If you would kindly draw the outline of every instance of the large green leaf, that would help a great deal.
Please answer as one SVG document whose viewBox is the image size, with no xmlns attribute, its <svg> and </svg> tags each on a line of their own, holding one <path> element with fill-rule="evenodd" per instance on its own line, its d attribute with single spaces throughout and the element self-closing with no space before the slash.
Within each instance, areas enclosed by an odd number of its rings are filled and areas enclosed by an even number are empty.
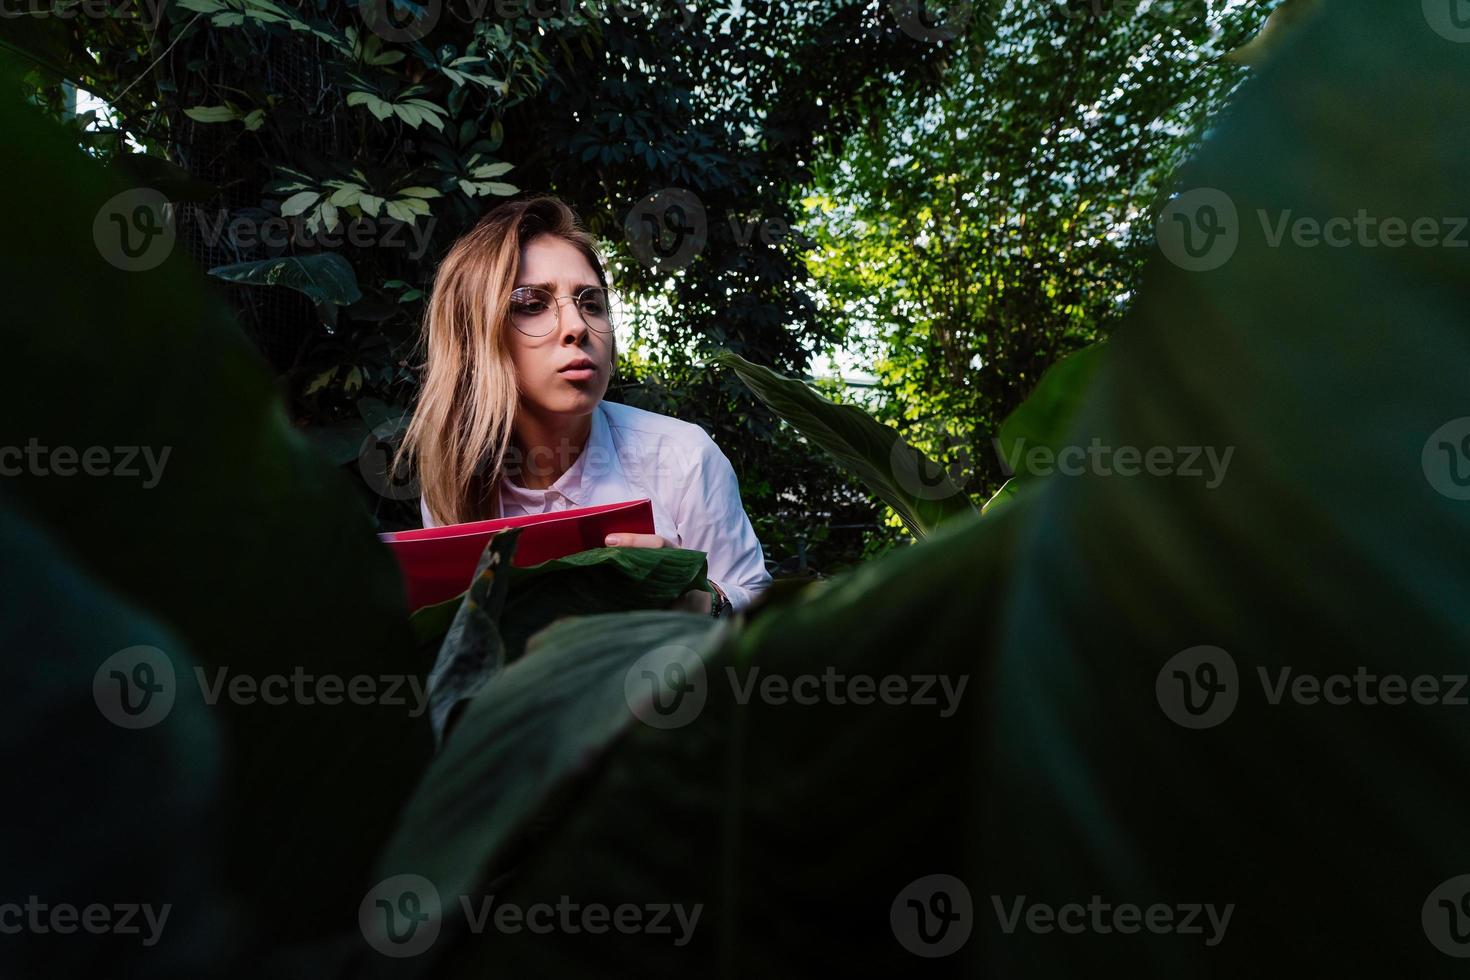
<svg viewBox="0 0 1470 980">
<path fill-rule="evenodd" d="M 473 936 L 455 936 L 441 975 L 461 977 L 539 972 L 549 975 L 732 976 L 907 975 L 925 964 L 896 943 L 889 922 L 892 903 L 912 880 L 962 867 L 982 801 L 967 777 L 980 763 L 976 734 L 987 662 L 980 652 L 993 644 L 1016 523 L 1024 505 L 987 519 L 953 523 L 916 547 L 897 550 L 753 620 L 747 632 L 704 656 L 703 674 L 687 673 L 701 708 L 669 728 L 635 724 L 601 765 L 596 779 L 577 783 L 551 836 L 529 850 L 511 875 L 470 892 L 472 909 L 487 895 L 522 908 L 569 899 L 581 907 L 682 905 L 689 921 L 700 910 L 685 942 L 673 913 L 664 918 L 673 933 L 555 929 L 549 936 L 487 929 Z M 821 695 L 815 704 L 759 695 L 762 686 L 795 683 L 804 697 L 829 674 L 857 699 L 873 696 L 884 678 L 904 678 L 910 695 L 932 697 L 935 703 L 842 703 Z M 974 945 L 940 965 L 954 973 L 974 967 Z M 597 617 L 604 635 L 624 637 L 624 617 Z M 522 695 L 524 715 L 540 719 L 548 708 Z M 646 653 L 665 640 L 653 635 L 640 640 Z M 561 710 L 570 728 L 575 705 Z M 953 699 L 936 679 L 947 676 Z"/>
<path fill-rule="evenodd" d="M 503 611 L 508 589 L 510 563 L 521 529 L 511 528 L 495 535 L 484 549 L 470 586 L 462 596 L 427 681 L 431 719 L 436 735 L 442 738 L 451 724 L 457 708 L 465 701 L 475 696 L 505 666 L 505 651 L 497 623 Z"/>
<path fill-rule="evenodd" d="M 467 706 L 408 807 L 378 869 L 384 879 L 413 874 L 431 883 L 450 929 L 465 927 L 458 898 L 479 895 L 482 881 L 514 864 L 530 822 L 576 779 L 589 776 L 614 740 L 640 721 L 635 713 L 653 692 L 630 694 L 630 673 L 651 650 L 667 653 L 653 665 L 661 669 L 675 663 L 692 672 L 721 645 L 733 623 L 680 612 L 642 612 L 568 618 L 537 634 L 523 658 L 501 670 Z M 438 953 L 453 945 L 441 937 Z"/>
<path fill-rule="evenodd" d="M 530 636 L 561 616 L 665 608 L 685 593 L 697 589 L 707 589 L 707 557 L 702 551 L 674 548 L 619 548 L 592 549 L 529 567 L 512 566 L 508 573 L 508 598 L 498 623 L 507 661 L 519 659 Z M 415 611 L 411 619 L 421 645 L 444 635 L 463 600 L 463 595 Z"/>
<path fill-rule="evenodd" d="M 1069 354 L 1047 368 L 1030 394 L 1003 422 L 992 445 L 1011 477 L 1003 489 L 1007 497 L 1030 485 L 1036 478 L 1055 474 L 1059 453 L 1069 445 L 1066 440 L 1073 420 L 1105 356 L 1106 345 L 1099 342 Z"/>
<path fill-rule="evenodd" d="M 363 298 L 355 274 L 345 258 L 333 251 L 300 257 L 286 257 L 230 264 L 209 269 L 209 274 L 229 282 L 257 285 L 275 285 L 294 289 L 308 296 L 317 304 L 349 305 Z"/>
<path fill-rule="evenodd" d="M 1329 3 L 1246 89 L 1179 181 L 1180 197 L 1160 220 L 1166 247 L 1182 222 L 1195 236 L 1190 270 L 1159 255 L 1068 440 L 1114 447 L 1235 450 L 1221 483 L 1179 472 L 1046 481 L 1017 571 L 994 688 L 997 714 L 988 732 L 990 817 L 971 887 L 977 894 L 1051 902 L 1210 903 L 1234 908 L 1221 942 L 1201 913 L 1199 934 L 1004 931 L 993 914 L 984 916 L 989 975 L 1072 976 L 1085 961 L 1131 976 L 1460 976 L 1464 962 L 1442 952 L 1465 891 L 1434 892 L 1470 868 L 1470 792 L 1458 776 L 1470 763 L 1470 733 L 1464 704 L 1372 703 L 1384 676 L 1425 677 L 1446 695 L 1470 669 L 1470 512 L 1455 479 L 1470 402 L 1463 369 L 1470 360 L 1470 249 L 1463 228 L 1470 169 L 1470 48 L 1443 35 L 1453 9 L 1447 5 Z M 1336 677 L 1334 703 L 1271 696 L 1280 679 Z M 1426 218 L 1435 243 L 1388 245 L 1390 219 L 1411 227 Z M 1303 218 L 1337 225 L 1329 240 L 1274 230 Z"/>
<path fill-rule="evenodd" d="M 834 403 L 806 385 L 727 351 L 711 357 L 711 362 L 731 368 L 763 403 L 815 445 L 859 478 L 871 493 L 894 510 L 915 537 L 923 537 L 949 518 L 974 513 L 974 507 L 966 494 L 950 480 L 944 469 L 904 441 L 897 431 L 878 421 L 856 406 Z"/>
<path fill-rule="evenodd" d="M 244 903 L 239 910 L 282 940 L 314 937 L 352 925 L 351 913 L 368 866 L 432 747 L 427 718 L 414 715 L 412 644 L 395 566 L 347 478 L 317 457 L 289 423 L 270 370 L 212 294 L 207 280 L 151 221 L 159 215 L 40 116 L 8 96 L 0 98 L 1 161 L 19 187 L 11 208 L 28 232 L 5 255 L 7 314 L 0 322 L 0 339 L 11 365 L 0 416 L 0 447 L 36 447 L 36 459 L 5 479 L 6 487 L 86 573 L 167 627 L 192 651 L 210 684 L 239 677 L 398 677 L 375 684 L 371 705 L 292 696 L 280 705 L 223 696 L 211 710 L 221 730 L 225 766 L 220 778 L 227 882 Z"/>
<path fill-rule="evenodd" d="M 500 625 L 509 660 L 517 659 L 535 633 L 561 616 L 623 611 L 663 609 L 690 590 L 708 590 L 706 553 L 683 548 L 617 548 L 592 549 L 534 566 L 512 569 L 509 598 Z"/>
<path fill-rule="evenodd" d="M 0 974 L 9 977 L 187 978 L 221 970 L 217 952 L 248 935 L 249 922 L 217 915 L 229 898 L 220 886 L 219 805 L 221 749 L 219 728 L 202 699 L 158 677 L 167 690 L 147 706 L 129 690 L 129 705 L 142 707 L 136 728 L 124 729 L 121 702 L 106 663 L 113 654 L 133 650 L 185 677 L 196 664 L 177 635 L 80 569 L 62 544 L 38 528 L 0 491 L 0 645 L 10 655 L 0 658 L 0 766 L 7 803 L 6 832 L 0 844 L 0 904 L 21 907 L 40 899 L 40 930 L 26 927 L 26 913 L 9 916 L 0 954 Z M 67 904 L 80 908 L 107 902 L 109 921 L 116 921 L 111 904 L 124 901 L 148 905 L 151 916 L 136 914 L 137 933 L 77 928 L 64 932 L 49 928 L 51 910 Z"/>
</svg>

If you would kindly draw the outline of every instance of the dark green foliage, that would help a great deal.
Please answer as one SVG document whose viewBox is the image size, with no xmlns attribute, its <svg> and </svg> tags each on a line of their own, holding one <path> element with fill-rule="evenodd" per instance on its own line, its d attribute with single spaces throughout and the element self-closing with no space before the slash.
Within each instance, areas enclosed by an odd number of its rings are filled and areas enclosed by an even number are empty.
<svg viewBox="0 0 1470 980">
<path fill-rule="evenodd" d="M 896 944 L 889 923 L 889 905 L 904 884 L 923 875 L 954 868 L 968 848 L 983 798 L 963 775 L 979 768 L 979 693 L 998 631 L 1017 511 L 995 520 L 959 520 L 915 547 L 896 551 L 852 574 L 814 587 L 714 650 L 679 637 L 674 620 L 621 655 L 619 672 L 600 702 L 622 717 L 624 736 L 595 773 L 554 801 L 558 819 L 529 852 L 518 848 L 512 875 L 472 887 L 458 868 L 446 878 L 454 888 L 525 906 L 569 895 L 581 903 L 703 906 L 687 945 L 666 934 L 538 935 L 487 932 L 455 941 L 441 975 L 475 977 L 489 968 L 608 975 L 812 976 L 835 966 L 861 976 L 906 975 L 929 966 Z M 623 699 L 624 674 L 640 653 L 683 642 L 699 652 L 704 706 L 683 726 L 661 730 L 636 719 Z M 847 678 L 946 674 L 959 695 L 950 712 L 938 682 L 930 692 L 936 704 L 770 703 L 757 694 L 741 704 L 746 687 L 822 673 L 831 667 Z M 541 656 L 545 672 L 578 656 L 595 634 L 613 625 L 588 621 L 543 634 L 527 666 Z M 514 699 L 540 725 L 581 732 L 586 706 L 527 690 Z M 973 964 L 978 951 L 974 946 L 932 966 L 952 974 Z M 501 714 L 514 710 L 509 690 L 483 699 Z"/>
<path fill-rule="evenodd" d="M 537 844 L 544 843 L 546 822 L 533 827 L 532 818 L 551 809 L 548 804 L 587 779 L 613 744 L 639 723 L 629 706 L 628 671 L 652 650 L 664 649 L 692 670 L 704 658 L 711 657 L 729 634 L 729 623 L 680 612 L 642 612 L 569 618 L 540 633 L 525 658 L 507 667 L 464 711 L 403 816 L 399 832 L 385 852 L 379 869 L 384 877 L 409 873 L 427 878 L 438 892 L 451 930 L 466 927 L 459 899 L 479 894 L 483 883 L 514 869 L 531 830 Z M 435 965 L 454 940 L 442 936 L 433 953 L 412 963 L 416 974 Z"/>
<path fill-rule="evenodd" d="M 117 728 L 94 704 L 94 677 L 112 652 L 144 644 L 165 651 L 175 670 L 186 676 L 196 663 L 175 634 L 87 573 L 61 544 L 34 524 L 9 494 L 0 494 L 0 646 L 7 652 L 0 665 L 6 707 L 0 718 L 0 765 L 7 799 L 0 902 L 24 907 L 33 896 L 48 905 L 109 906 L 109 920 L 118 921 L 115 904 L 146 903 L 155 910 L 156 929 L 137 914 L 138 935 L 13 931 L 20 920 L 9 914 L 5 942 L 0 945 L 0 972 L 7 976 L 105 976 L 123 978 L 190 978 L 214 971 L 238 944 L 246 916 L 221 885 L 218 844 L 226 827 L 220 807 L 222 749 L 220 728 L 198 696 L 177 698 L 164 724 L 136 731 Z"/>
<path fill-rule="evenodd" d="M 1462 912 L 1464 890 L 1440 905 L 1440 886 L 1470 871 L 1461 776 L 1470 753 L 1463 703 L 1271 703 L 1280 674 L 1431 678 L 1439 695 L 1465 695 L 1470 412 L 1461 367 L 1470 357 L 1463 188 L 1470 184 L 1470 81 L 1464 48 L 1434 30 L 1418 6 L 1333 4 L 1287 39 L 1177 179 L 1179 192 L 1217 191 L 1235 212 L 1233 254 L 1208 270 L 1188 271 L 1156 254 L 1130 313 L 1106 345 L 1061 362 L 998 431 L 1051 450 L 1087 447 L 1230 454 L 1217 484 L 1186 472 L 1023 473 L 1031 488 L 987 515 L 946 515 L 922 540 L 832 579 L 787 592 L 746 622 L 651 610 L 570 617 L 540 629 L 473 695 L 439 756 L 425 765 L 425 726 L 388 711 L 191 709 L 141 742 L 143 827 L 120 815 L 147 868 L 119 867 L 115 851 L 75 873 L 91 889 L 118 873 L 183 881 L 194 910 L 222 853 L 218 886 L 258 914 L 230 967 L 265 974 L 283 939 L 313 942 L 318 976 L 1028 976 L 1451 976 L 1461 971 L 1427 928 Z M 0 444 L 169 445 L 175 456 L 155 488 L 30 474 L 7 483 L 1 509 L 7 638 L 49 648 L 6 669 L 38 699 L 19 704 L 19 767 L 74 760 L 59 731 L 111 758 L 120 744 L 87 711 L 86 668 L 116 648 L 118 631 L 176 649 L 179 665 L 403 671 L 413 648 L 388 558 L 339 477 L 290 429 L 261 366 L 176 257 L 157 272 L 122 273 L 95 254 L 91 220 L 116 187 L 67 147 L 65 137 L 0 100 L 0 125 L 33 155 L 5 159 L 30 191 L 18 205 L 49 229 L 15 254 L 6 347 L 18 357 Z M 492 642 L 522 601 L 537 625 L 612 582 L 648 606 L 703 583 L 698 553 L 589 552 L 500 583 L 483 581 L 461 609 Z M 650 932 L 470 932 L 459 899 L 700 908 L 689 942 Z M 1226 935 L 1052 931 L 1001 926 L 1014 901 L 1088 904 L 1228 904 Z M 358 942 L 353 917 L 375 875 L 424 875 L 442 899 L 441 938 L 426 956 L 392 961 Z M 896 929 L 910 883 L 938 873 L 964 882 L 973 913 L 964 945 L 944 959 L 914 957 Z M 1165 696 L 1178 654 L 1207 644 L 1235 668 L 1235 709 L 1213 726 L 1176 724 Z M 1281 215 L 1350 219 L 1362 211 L 1381 219 L 1438 221 L 1439 245 L 1272 241 Z M 931 704 L 770 697 L 764 681 L 833 675 L 930 683 Z M 727 357 L 787 407 L 810 414 L 815 400 L 801 383 Z M 59 799 L 117 799 L 119 769 L 68 775 Z M 172 800 L 143 761 L 161 757 L 202 778 Z M 64 867 L 25 854 L 49 809 L 10 844 L 27 881 Z M 185 972 L 197 962 L 192 930 L 159 972 Z M 881 476 L 887 442 L 869 438 L 862 466 Z M 85 973 L 94 947 L 79 945 L 57 972 Z M 225 822 L 220 853 L 208 847 L 216 798 Z M 274 922 L 283 894 L 300 918 Z M 699 709 L 667 722 L 695 690 Z"/>
<path fill-rule="evenodd" d="M 975 890 L 1079 900 L 1098 892 L 1115 900 L 1237 903 L 1225 942 L 1206 950 L 1198 937 L 983 935 L 994 970 L 1063 977 L 1101 954 L 1127 974 L 1239 976 L 1245 973 L 1452 976 L 1464 966 L 1431 945 L 1420 916 L 1433 888 L 1470 867 L 1460 827 L 1470 800 L 1456 775 L 1470 751 L 1463 704 L 1301 703 L 1289 694 L 1272 706 L 1262 677 L 1347 675 L 1457 677 L 1467 673 L 1466 503 L 1438 491 L 1424 458 L 1444 459 L 1434 433 L 1466 413 L 1468 249 L 1450 243 L 1391 247 L 1354 236 L 1348 246 L 1272 244 L 1267 232 L 1288 210 L 1294 218 L 1433 219 L 1446 236 L 1462 221 L 1470 161 L 1466 49 L 1431 30 L 1419 5 L 1327 5 L 1241 95 L 1178 186 L 1223 190 L 1238 212 L 1236 252 L 1216 270 L 1190 273 L 1159 259 L 1150 266 L 1135 315 L 1118 333 L 1069 441 L 1082 444 L 1234 447 L 1228 478 L 1215 489 L 1181 476 L 1051 480 L 1024 539 L 994 683 L 987 794 L 993 800 Z M 1237 668 L 1239 700 L 1229 718 L 1201 731 L 1178 727 L 1160 709 L 1154 684 L 1173 655 L 1201 644 L 1222 648 Z"/>
<path fill-rule="evenodd" d="M 508 569 L 520 531 L 512 529 L 495 536 L 485 548 L 467 589 L 457 602 L 440 603 L 441 608 L 456 606 L 428 680 L 431 719 L 437 738 L 442 738 L 455 716 L 457 707 L 464 701 L 475 696 L 506 664 L 506 651 L 496 624 L 502 617 L 509 586 Z"/>
<path fill-rule="evenodd" d="M 0 445 L 73 449 L 72 476 L 61 475 L 59 459 L 6 478 L 6 489 L 87 576 L 179 637 L 179 684 L 198 689 L 185 657 L 193 655 L 212 683 L 219 675 L 399 675 L 412 672 L 411 645 L 396 569 L 342 475 L 320 460 L 288 423 L 265 364 L 206 290 L 202 273 L 176 253 L 154 270 L 125 272 L 104 258 L 105 238 L 94 238 L 94 222 L 122 186 L 53 126 L 9 97 L 0 101 L 4 170 L 27 189 L 14 203 L 34 237 L 8 253 L 4 268 L 9 306 L 0 328 L 14 370 L 6 388 Z M 209 710 L 219 731 L 223 861 L 226 886 L 281 940 L 305 940 L 352 925 L 349 904 L 430 748 L 428 722 L 401 705 L 238 703 L 225 696 Z M 117 472 L 89 476 L 76 462 L 91 447 L 104 447 Z M 124 643 L 78 651 L 61 635 L 57 655 L 101 662 Z M 21 656 L 45 659 L 51 654 L 44 642 Z M 277 911 L 282 895 L 291 895 L 291 915 Z"/>
</svg>

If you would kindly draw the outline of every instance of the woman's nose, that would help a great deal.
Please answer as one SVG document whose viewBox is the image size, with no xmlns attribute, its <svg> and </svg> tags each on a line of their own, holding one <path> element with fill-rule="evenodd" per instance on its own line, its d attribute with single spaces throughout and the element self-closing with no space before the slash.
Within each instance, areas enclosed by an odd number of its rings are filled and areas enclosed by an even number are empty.
<svg viewBox="0 0 1470 980">
<path fill-rule="evenodd" d="M 579 343 L 588 332 L 588 327 L 576 305 L 573 301 L 565 307 L 559 309 L 560 322 L 559 327 L 563 343 Z"/>
</svg>

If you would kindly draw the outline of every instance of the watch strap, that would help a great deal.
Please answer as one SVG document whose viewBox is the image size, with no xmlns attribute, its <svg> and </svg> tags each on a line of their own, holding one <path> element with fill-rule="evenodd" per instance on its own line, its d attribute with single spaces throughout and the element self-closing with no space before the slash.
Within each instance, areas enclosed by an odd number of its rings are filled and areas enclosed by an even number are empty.
<svg viewBox="0 0 1470 980">
<path fill-rule="evenodd" d="M 731 609 L 731 604 L 726 594 L 715 582 L 707 580 L 712 591 L 711 614 L 712 618 L 719 618 Z"/>
</svg>

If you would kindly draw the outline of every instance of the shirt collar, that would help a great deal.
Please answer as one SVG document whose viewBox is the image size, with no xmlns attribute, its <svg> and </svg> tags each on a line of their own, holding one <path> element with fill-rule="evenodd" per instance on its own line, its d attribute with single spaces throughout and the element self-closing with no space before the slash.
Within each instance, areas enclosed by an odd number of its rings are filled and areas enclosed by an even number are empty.
<svg viewBox="0 0 1470 980">
<path fill-rule="evenodd" d="M 547 489 L 530 489 L 521 487 L 508 480 L 503 482 L 504 492 L 521 501 L 538 505 L 544 503 L 546 496 L 554 491 L 566 498 L 572 507 L 590 506 L 596 503 L 619 502 L 629 498 L 616 493 L 631 494 L 612 438 L 604 404 L 600 401 L 591 414 L 591 427 L 587 443 L 572 465 Z M 600 499 L 608 496 L 607 490 L 615 494 L 607 499 Z"/>
</svg>

